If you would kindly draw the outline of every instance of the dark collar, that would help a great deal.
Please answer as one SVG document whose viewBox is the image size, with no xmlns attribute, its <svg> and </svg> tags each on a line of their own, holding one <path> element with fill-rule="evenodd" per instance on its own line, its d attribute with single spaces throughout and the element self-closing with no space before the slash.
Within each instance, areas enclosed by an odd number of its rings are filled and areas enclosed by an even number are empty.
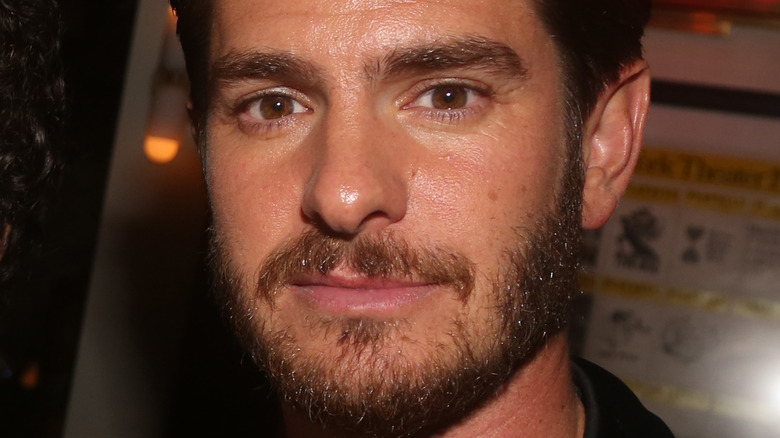
<svg viewBox="0 0 780 438">
<path fill-rule="evenodd" d="M 583 359 L 575 358 L 572 363 L 572 377 L 585 409 L 586 417 L 586 425 L 584 438 L 673 438 L 673 434 L 662 420 L 646 409 L 628 387 L 616 377 L 600 367 Z"/>
</svg>

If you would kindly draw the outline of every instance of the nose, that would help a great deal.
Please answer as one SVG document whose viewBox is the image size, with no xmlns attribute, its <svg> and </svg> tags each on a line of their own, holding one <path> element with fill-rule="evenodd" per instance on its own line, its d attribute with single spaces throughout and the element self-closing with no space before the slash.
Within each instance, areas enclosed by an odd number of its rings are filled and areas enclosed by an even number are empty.
<svg viewBox="0 0 780 438">
<path fill-rule="evenodd" d="M 312 142 L 314 161 L 310 177 L 305 188 L 302 210 L 307 219 L 327 232 L 350 236 L 363 232 L 378 231 L 400 220 L 406 215 L 408 199 L 408 168 L 405 164 L 405 159 L 392 144 L 397 137 L 390 128 L 375 117 L 355 118 L 354 113 L 349 116 L 332 111 L 317 129 Z"/>
</svg>

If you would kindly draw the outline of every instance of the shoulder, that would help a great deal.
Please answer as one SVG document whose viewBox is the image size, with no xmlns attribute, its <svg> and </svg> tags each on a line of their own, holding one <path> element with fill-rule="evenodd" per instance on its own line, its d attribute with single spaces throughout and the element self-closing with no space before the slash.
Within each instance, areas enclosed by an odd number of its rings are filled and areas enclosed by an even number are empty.
<svg viewBox="0 0 780 438">
<path fill-rule="evenodd" d="M 661 419 L 646 409 L 628 387 L 616 377 L 602 368 L 583 359 L 575 358 L 572 364 L 573 379 L 585 407 L 586 415 L 586 427 L 585 438 L 673 438 L 673 434 Z"/>
</svg>

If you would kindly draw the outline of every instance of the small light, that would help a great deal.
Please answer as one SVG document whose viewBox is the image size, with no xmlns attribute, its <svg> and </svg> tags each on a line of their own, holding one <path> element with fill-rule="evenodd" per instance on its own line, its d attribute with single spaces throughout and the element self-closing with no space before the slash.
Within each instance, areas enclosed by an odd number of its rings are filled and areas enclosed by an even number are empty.
<svg viewBox="0 0 780 438">
<path fill-rule="evenodd" d="M 38 385 L 40 370 L 38 363 L 34 363 L 29 365 L 21 375 L 20 378 L 20 387 L 27 389 L 34 389 Z"/>
<path fill-rule="evenodd" d="M 154 91 L 150 114 L 147 124 L 144 150 L 148 159 L 157 163 L 168 163 L 176 157 L 186 131 L 187 121 L 186 105 L 187 93 L 185 89 L 172 85 L 160 85 Z"/>
<path fill-rule="evenodd" d="M 147 136 L 144 143 L 144 150 L 148 159 L 153 162 L 163 164 L 171 162 L 177 155 L 180 147 L 179 141 L 163 137 L 155 136 Z"/>
<path fill-rule="evenodd" d="M 150 105 L 145 133 L 144 150 L 146 156 L 151 162 L 163 164 L 171 162 L 176 157 L 183 142 L 187 129 L 187 113 L 186 108 L 188 96 L 188 88 L 186 76 L 184 58 L 176 34 L 176 19 L 171 9 L 158 67 L 152 82 Z"/>
</svg>

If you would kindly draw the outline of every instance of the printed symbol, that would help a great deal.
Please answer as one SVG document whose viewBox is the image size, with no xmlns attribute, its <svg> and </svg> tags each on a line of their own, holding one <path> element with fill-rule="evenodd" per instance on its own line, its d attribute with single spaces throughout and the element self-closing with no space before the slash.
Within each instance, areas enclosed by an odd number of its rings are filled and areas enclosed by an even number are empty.
<svg viewBox="0 0 780 438">
<path fill-rule="evenodd" d="M 683 252 L 682 259 L 685 262 L 691 264 L 698 264 L 701 260 L 701 255 L 697 245 L 704 234 L 704 228 L 700 226 L 690 225 L 686 229 L 686 233 L 689 243 L 687 249 Z"/>
<path fill-rule="evenodd" d="M 688 364 L 698 361 L 703 355 L 714 347 L 717 343 L 717 332 L 716 328 L 703 324 L 697 324 L 693 322 L 689 316 L 672 319 L 666 326 L 662 334 L 663 346 L 663 351 L 668 355 L 678 360 L 683 363 Z"/>
<path fill-rule="evenodd" d="M 617 309 L 610 314 L 609 325 L 609 332 L 603 339 L 604 347 L 600 353 L 606 357 L 632 361 L 639 360 L 638 356 L 627 349 L 630 345 L 637 334 L 641 334 L 648 333 L 650 330 L 632 310 L 627 310 Z"/>
<path fill-rule="evenodd" d="M 643 208 L 621 217 L 622 234 L 618 238 L 618 249 L 615 255 L 616 261 L 619 266 L 651 272 L 657 272 L 660 264 L 660 256 L 650 244 L 650 241 L 657 240 L 661 234 L 661 228 L 658 218 L 651 213 L 649 209 Z"/>
</svg>

